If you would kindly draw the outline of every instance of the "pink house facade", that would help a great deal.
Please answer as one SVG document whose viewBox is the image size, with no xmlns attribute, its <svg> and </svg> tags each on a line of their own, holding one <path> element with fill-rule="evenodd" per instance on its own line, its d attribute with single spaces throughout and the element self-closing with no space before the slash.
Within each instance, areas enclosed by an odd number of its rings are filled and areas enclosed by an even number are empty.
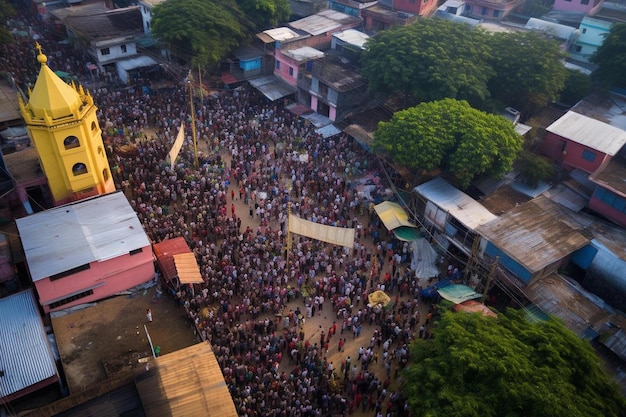
<svg viewBox="0 0 626 417">
<path fill-rule="evenodd" d="M 602 6 L 604 1 L 602 0 L 554 0 L 553 10 L 558 11 L 562 11 L 592 15 L 596 13 Z"/>
<path fill-rule="evenodd" d="M 116 192 L 73 203 L 35 214 L 16 220 L 22 241 L 29 271 L 38 293 L 40 303 L 46 313 L 102 299 L 147 282 L 154 278 L 154 258 L 150 242 L 139 220 L 123 193 Z"/>
<path fill-rule="evenodd" d="M 507 16 L 514 8 L 522 2 L 522 0 L 467 0 L 466 5 L 465 12 L 468 17 L 479 19 L 500 20 Z"/>
<path fill-rule="evenodd" d="M 297 86 L 298 72 L 309 66 L 310 70 L 311 61 L 325 57 L 323 52 L 309 46 L 303 46 L 298 48 L 288 49 L 277 49 L 275 52 L 275 65 L 274 74 L 292 86 Z"/>
<path fill-rule="evenodd" d="M 546 135 L 540 146 L 541 153 L 568 170 L 577 168 L 590 174 L 594 172 L 603 164 L 608 162 L 626 143 L 626 131 L 590 117 L 569 110 L 566 114 L 546 128 Z"/>
</svg>

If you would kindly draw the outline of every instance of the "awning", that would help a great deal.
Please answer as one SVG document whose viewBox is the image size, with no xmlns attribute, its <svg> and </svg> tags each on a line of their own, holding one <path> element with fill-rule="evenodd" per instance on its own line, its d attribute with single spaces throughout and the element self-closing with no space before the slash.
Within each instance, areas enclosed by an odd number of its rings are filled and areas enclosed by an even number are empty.
<svg viewBox="0 0 626 417">
<path fill-rule="evenodd" d="M 234 84 L 238 82 L 237 78 L 229 72 L 223 72 L 220 78 L 222 82 L 223 83 L 227 85 L 230 84 Z"/>
<path fill-rule="evenodd" d="M 274 75 L 267 76 L 249 80 L 249 83 L 267 97 L 271 102 L 276 100 L 297 92 L 297 87 L 291 85 L 280 79 Z"/>
<path fill-rule="evenodd" d="M 477 293 L 471 288 L 468 286 L 460 284 L 451 284 L 439 289 L 438 290 L 439 295 L 443 298 L 454 303 L 455 304 L 459 304 L 469 300 L 480 298 L 481 294 Z"/>
<path fill-rule="evenodd" d="M 150 66 L 157 65 L 156 61 L 150 57 L 146 56 L 139 56 L 131 58 L 125 60 L 117 61 L 116 64 L 121 68 L 127 71 L 132 70 L 137 68 L 146 67 Z"/>
<path fill-rule="evenodd" d="M 178 275 L 180 284 L 185 284 L 202 283 L 203 281 L 202 277 L 199 270 L 195 256 L 193 253 L 183 253 L 181 254 L 177 254 L 173 256 L 174 261 Z"/>
<path fill-rule="evenodd" d="M 153 245 L 153 251 L 156 257 L 157 263 L 166 281 L 172 280 L 177 277 L 177 273 L 176 266 L 174 262 L 174 255 L 185 253 L 191 253 L 191 250 L 183 237 L 177 237 L 179 238 L 169 239 Z"/>
<path fill-rule="evenodd" d="M 416 226 L 408 221 L 408 215 L 402 207 L 396 203 L 385 201 L 374 207 L 375 211 L 383 222 L 386 228 L 391 231 L 400 227 L 416 228 Z"/>
<path fill-rule="evenodd" d="M 342 133 L 342 131 L 332 124 L 331 124 L 324 126 L 315 130 L 315 134 L 316 133 L 320 135 L 324 138 L 328 138 L 338 134 Z"/>
<path fill-rule="evenodd" d="M 420 231 L 415 227 L 410 227 L 402 226 L 397 228 L 392 231 L 396 238 L 400 240 L 410 242 L 422 238 Z"/>
</svg>

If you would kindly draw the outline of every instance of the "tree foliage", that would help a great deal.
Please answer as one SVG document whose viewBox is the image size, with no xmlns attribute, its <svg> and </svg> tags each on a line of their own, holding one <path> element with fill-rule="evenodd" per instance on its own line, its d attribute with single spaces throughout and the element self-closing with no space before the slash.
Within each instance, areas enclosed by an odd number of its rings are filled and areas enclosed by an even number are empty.
<svg viewBox="0 0 626 417">
<path fill-rule="evenodd" d="M 489 95 L 487 88 L 487 82 L 492 73 L 488 63 L 489 49 L 484 39 L 485 33 L 479 30 L 469 30 L 466 25 L 439 19 L 425 19 L 408 26 L 397 26 L 379 33 L 368 41 L 366 49 L 362 56 L 362 73 L 367 78 L 370 92 L 407 93 L 414 102 L 438 100 L 445 98 L 465 99 L 473 103 L 479 102 Z"/>
<path fill-rule="evenodd" d="M 566 104 L 573 105 L 588 95 L 592 89 L 592 84 L 591 79 L 588 75 L 576 70 L 568 69 L 568 75 L 563 89 L 560 94 L 560 101 Z"/>
<path fill-rule="evenodd" d="M 440 167 L 449 173 L 461 188 L 466 188 L 474 177 L 484 173 L 497 176 L 509 171 L 522 146 L 522 137 L 515 132 L 512 123 L 503 117 L 482 112 L 473 108 L 465 101 L 450 99 L 444 100 L 426 103 L 395 113 L 390 122 L 381 122 L 376 130 L 374 146 L 390 155 L 395 162 L 408 168 L 430 170 Z"/>
<path fill-rule="evenodd" d="M 156 38 L 167 45 L 173 52 L 191 61 L 193 67 L 213 67 L 233 49 L 239 45 L 242 40 L 246 38 L 253 25 L 240 10 L 235 0 L 169 0 L 155 5 L 152 23 L 152 30 Z"/>
<path fill-rule="evenodd" d="M 15 14 L 15 10 L 10 3 L 6 0 L 0 0 L 0 20 L 4 22 Z M 10 32 L 6 26 L 0 24 L 0 44 L 7 44 L 13 42 L 13 38 Z"/>
<path fill-rule="evenodd" d="M 523 150 L 519 155 L 515 166 L 519 166 L 520 172 L 523 180 L 532 187 L 536 187 L 540 181 L 548 181 L 554 174 L 554 169 L 552 164 L 547 158 L 533 154 L 533 153 L 526 150 Z"/>
<path fill-rule="evenodd" d="M 239 5 L 244 14 L 252 20 L 255 26 L 255 30 L 261 31 L 278 25 L 288 20 L 290 16 L 290 8 L 287 0 L 238 0 Z"/>
<path fill-rule="evenodd" d="M 481 107 L 491 98 L 517 108 L 525 113 L 531 113 L 559 97 L 559 93 L 563 88 L 567 73 L 561 62 L 563 56 L 557 43 L 534 32 L 522 33 L 500 33 L 490 34 L 478 28 L 473 28 L 465 24 L 435 18 L 419 21 L 413 25 L 396 27 L 379 33 L 368 41 L 362 57 L 363 74 L 366 78 L 371 92 L 401 93 L 410 97 L 410 104 L 446 98 L 466 99 L 476 107 Z"/>
<path fill-rule="evenodd" d="M 593 77 L 607 88 L 616 87 L 626 88 L 626 23 L 613 24 L 607 37 L 591 58 L 591 61 L 600 67 L 594 72 Z"/>
<path fill-rule="evenodd" d="M 523 311 L 509 310 L 495 319 L 475 314 L 445 312 L 433 332 L 434 338 L 426 340 L 420 339 L 411 345 L 411 362 L 402 374 L 405 379 L 402 390 L 409 402 L 412 415 L 434 417 L 594 417 L 624 417 L 626 402 L 599 365 L 599 360 L 589 345 L 554 319 L 533 323 L 526 321 Z"/>
<path fill-rule="evenodd" d="M 567 72 L 561 61 L 564 56 L 556 41 L 545 38 L 535 32 L 503 32 L 493 34 L 491 41 L 491 65 L 496 75 L 489 81 L 489 89 L 493 97 L 525 113 L 530 113 L 541 108 L 559 98 L 559 93 L 564 88 Z"/>
</svg>

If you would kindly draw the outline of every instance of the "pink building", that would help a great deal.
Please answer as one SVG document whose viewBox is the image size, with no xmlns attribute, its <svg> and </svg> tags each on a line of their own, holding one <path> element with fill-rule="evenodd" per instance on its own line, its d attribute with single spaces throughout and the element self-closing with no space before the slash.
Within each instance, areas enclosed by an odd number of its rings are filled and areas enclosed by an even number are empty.
<svg viewBox="0 0 626 417">
<path fill-rule="evenodd" d="M 39 295 L 39 301 L 45 312 L 49 312 L 99 300 L 144 283 L 154 278 L 153 255 L 150 242 L 139 220 L 123 193 L 116 192 L 84 200 L 27 216 L 16 221 L 30 274 Z"/>
<path fill-rule="evenodd" d="M 567 113 L 546 128 L 546 135 L 540 146 L 540 151 L 545 155 L 568 170 L 577 168 L 590 174 L 595 172 L 602 164 L 609 161 L 626 143 L 626 131 L 590 117 L 569 110 Z"/>
<path fill-rule="evenodd" d="M 274 74 L 289 84 L 293 86 L 297 85 L 298 74 L 300 70 L 306 69 L 310 70 L 313 60 L 319 59 L 325 57 L 323 52 L 309 46 L 302 46 L 302 47 L 291 49 L 286 48 L 282 49 L 277 49 L 275 52 L 275 65 Z"/>
<path fill-rule="evenodd" d="M 466 16 L 469 17 L 478 19 L 501 20 L 506 16 L 518 5 L 523 1 L 521 0 L 467 0 L 465 10 Z"/>
<path fill-rule="evenodd" d="M 602 6 L 604 1 L 602 0 L 554 0 L 553 10 L 558 11 L 562 11 L 578 13 L 589 15 L 595 14 Z"/>
<path fill-rule="evenodd" d="M 626 228 L 626 181 L 626 167 L 623 162 L 616 158 L 609 161 L 592 174 L 589 178 L 596 186 L 588 205 L 591 209 L 617 224 Z"/>
</svg>

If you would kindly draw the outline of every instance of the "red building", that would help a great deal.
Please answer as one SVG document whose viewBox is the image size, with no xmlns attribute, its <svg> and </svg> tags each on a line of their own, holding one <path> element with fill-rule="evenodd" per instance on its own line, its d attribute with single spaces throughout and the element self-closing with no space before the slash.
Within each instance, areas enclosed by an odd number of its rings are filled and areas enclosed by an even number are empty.
<svg viewBox="0 0 626 417">
<path fill-rule="evenodd" d="M 546 128 L 546 136 L 540 146 L 540 151 L 555 162 L 561 165 L 568 171 L 577 168 L 590 174 L 595 172 L 602 164 L 607 162 L 620 151 L 626 142 L 626 131 L 590 117 L 569 110 L 567 113 Z"/>
</svg>

